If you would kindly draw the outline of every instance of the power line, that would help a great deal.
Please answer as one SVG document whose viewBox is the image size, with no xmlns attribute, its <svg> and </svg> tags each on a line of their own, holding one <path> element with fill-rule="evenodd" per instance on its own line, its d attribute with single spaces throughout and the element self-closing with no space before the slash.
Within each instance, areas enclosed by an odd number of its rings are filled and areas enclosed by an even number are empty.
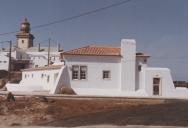
<svg viewBox="0 0 188 128">
<path fill-rule="evenodd" d="M 47 23 L 39 25 L 37 25 L 30 28 L 32 29 L 36 29 L 45 27 L 56 24 L 61 23 L 68 21 L 69 21 L 85 16 L 99 12 L 115 7 L 119 6 L 126 3 L 130 2 L 132 0 L 123 0 L 123 1 L 116 3 L 106 6 L 102 7 L 103 8 L 98 8 L 94 10 L 82 13 L 81 14 L 69 17 L 59 20 L 54 21 Z M 13 32 L 0 33 L 0 36 L 13 34 L 18 32 L 20 31 L 11 31 Z"/>
</svg>

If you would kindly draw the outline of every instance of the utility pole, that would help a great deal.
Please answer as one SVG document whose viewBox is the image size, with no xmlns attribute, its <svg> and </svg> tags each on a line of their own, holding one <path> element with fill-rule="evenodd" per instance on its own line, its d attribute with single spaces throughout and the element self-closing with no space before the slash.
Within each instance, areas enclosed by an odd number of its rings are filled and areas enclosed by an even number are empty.
<svg viewBox="0 0 188 128">
<path fill-rule="evenodd" d="M 49 41 L 48 50 L 48 67 L 50 64 L 50 41 L 51 41 L 49 37 Z"/>
<path fill-rule="evenodd" d="M 10 82 L 11 78 L 11 59 L 12 61 L 11 57 L 12 45 L 12 41 L 8 41 L 9 43 L 9 59 L 8 72 L 9 73 L 8 75 L 8 79 Z"/>
</svg>

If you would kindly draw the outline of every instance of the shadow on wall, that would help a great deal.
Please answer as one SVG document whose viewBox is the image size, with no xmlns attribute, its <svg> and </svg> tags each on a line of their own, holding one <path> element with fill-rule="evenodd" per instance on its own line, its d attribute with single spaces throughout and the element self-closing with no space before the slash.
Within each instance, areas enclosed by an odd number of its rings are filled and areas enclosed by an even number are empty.
<svg viewBox="0 0 188 128">
<path fill-rule="evenodd" d="M 59 74 L 56 85 L 55 91 L 51 92 L 57 94 L 58 94 L 62 93 L 62 89 L 65 88 L 69 90 L 70 89 L 71 91 L 70 78 L 68 70 L 68 67 L 66 66 L 64 67 L 62 67 Z"/>
</svg>

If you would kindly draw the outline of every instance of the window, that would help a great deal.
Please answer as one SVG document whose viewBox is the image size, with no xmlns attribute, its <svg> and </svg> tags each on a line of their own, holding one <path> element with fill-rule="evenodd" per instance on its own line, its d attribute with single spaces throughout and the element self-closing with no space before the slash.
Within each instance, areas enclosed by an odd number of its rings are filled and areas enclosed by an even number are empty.
<svg viewBox="0 0 188 128">
<path fill-rule="evenodd" d="M 87 79 L 87 66 L 85 66 L 73 65 L 72 68 L 72 79 L 75 80 L 83 80 Z"/>
<path fill-rule="evenodd" d="M 72 68 L 72 79 L 74 80 L 79 79 L 79 66 L 73 65 Z"/>
<path fill-rule="evenodd" d="M 24 40 L 22 40 L 22 45 L 24 42 Z"/>
<path fill-rule="evenodd" d="M 87 67 L 85 66 L 80 66 L 80 78 L 81 80 L 86 79 Z"/>
<path fill-rule="evenodd" d="M 103 79 L 110 79 L 111 75 L 110 77 L 110 71 L 105 70 L 104 72 L 103 70 Z"/>
</svg>

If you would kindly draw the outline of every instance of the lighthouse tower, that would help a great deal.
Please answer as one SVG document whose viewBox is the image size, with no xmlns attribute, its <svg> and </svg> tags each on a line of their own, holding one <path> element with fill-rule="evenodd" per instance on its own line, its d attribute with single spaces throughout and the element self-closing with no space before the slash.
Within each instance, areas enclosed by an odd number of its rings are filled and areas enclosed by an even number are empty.
<svg viewBox="0 0 188 128">
<path fill-rule="evenodd" d="M 22 23 L 21 22 L 21 27 L 19 32 L 17 33 L 16 38 L 17 36 L 17 41 L 16 45 L 17 47 L 22 49 L 25 50 L 31 47 L 33 47 L 33 41 L 34 37 L 30 32 L 30 24 L 27 19 L 26 17 Z"/>
</svg>

